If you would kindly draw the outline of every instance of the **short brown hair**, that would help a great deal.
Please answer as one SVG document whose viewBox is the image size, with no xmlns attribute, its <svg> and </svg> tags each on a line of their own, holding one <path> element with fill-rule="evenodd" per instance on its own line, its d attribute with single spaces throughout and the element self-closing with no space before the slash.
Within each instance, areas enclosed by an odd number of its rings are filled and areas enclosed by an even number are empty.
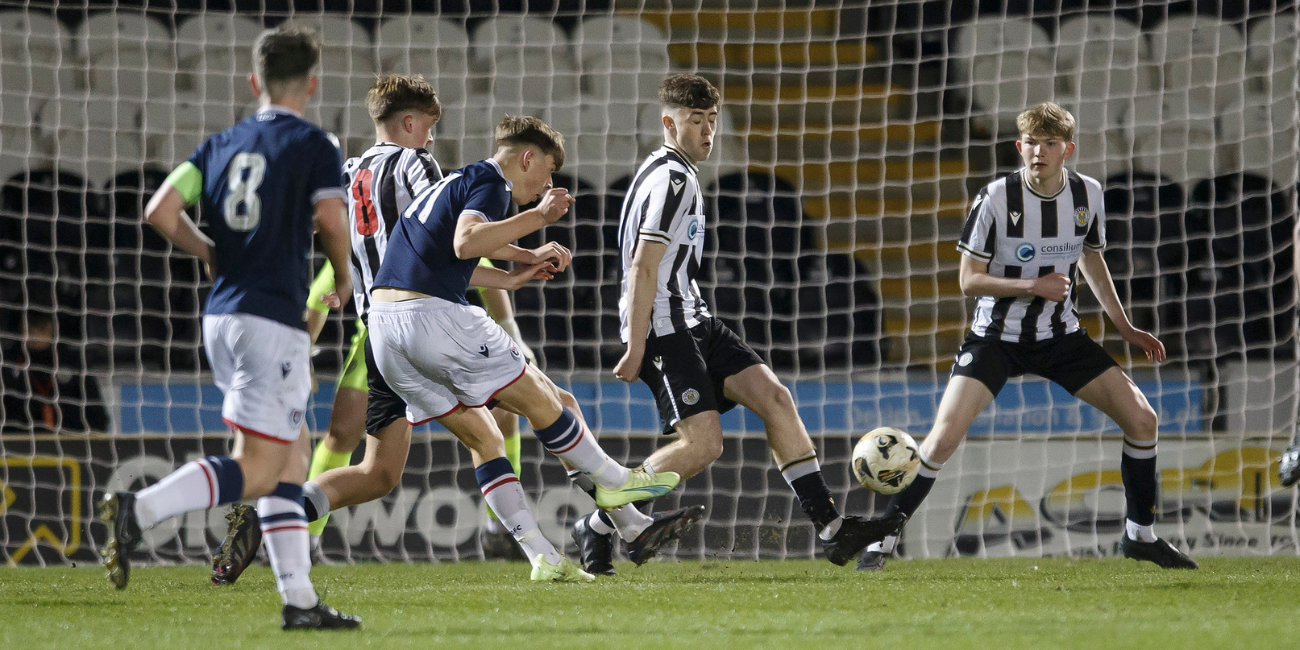
<svg viewBox="0 0 1300 650">
<path fill-rule="evenodd" d="M 535 146 L 545 155 L 552 155 L 558 172 L 563 165 L 565 156 L 563 135 L 536 117 L 528 116 L 506 116 L 497 126 L 494 134 L 498 147 L 511 146 Z"/>
<path fill-rule="evenodd" d="M 318 43 L 314 33 L 306 28 L 282 26 L 264 31 L 258 38 L 253 47 L 253 58 L 256 75 L 263 87 L 304 80 L 310 76 L 320 60 L 320 52 Z"/>
<path fill-rule="evenodd" d="M 659 101 L 666 107 L 685 108 L 707 110 L 718 105 L 720 100 L 720 93 L 707 79 L 699 75 L 684 73 L 671 76 L 662 82 L 659 91 Z"/>
<path fill-rule="evenodd" d="M 380 78 L 367 92 L 366 105 L 369 115 L 376 124 L 382 124 L 401 113 L 414 110 L 430 115 L 437 121 L 440 116 L 441 107 L 434 88 L 420 75 L 409 76 L 390 74 Z"/>
<path fill-rule="evenodd" d="M 1021 113 L 1017 118 L 1016 123 L 1020 135 L 1043 136 L 1059 138 L 1069 142 L 1073 142 L 1075 133 L 1076 123 L 1074 118 L 1069 111 L 1052 102 L 1043 102 Z"/>
</svg>

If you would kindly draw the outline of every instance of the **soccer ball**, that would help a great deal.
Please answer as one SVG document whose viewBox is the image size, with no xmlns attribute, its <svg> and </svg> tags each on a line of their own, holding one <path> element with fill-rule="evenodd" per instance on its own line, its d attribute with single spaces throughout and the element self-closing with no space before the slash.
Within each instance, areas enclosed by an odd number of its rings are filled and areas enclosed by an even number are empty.
<svg viewBox="0 0 1300 650">
<path fill-rule="evenodd" d="M 865 487 L 882 494 L 891 495 L 903 491 L 915 478 L 920 468 L 920 455 L 918 445 L 908 433 L 892 427 L 881 427 L 870 432 L 861 438 L 854 448 L 852 456 L 852 466 L 855 477 Z"/>
</svg>

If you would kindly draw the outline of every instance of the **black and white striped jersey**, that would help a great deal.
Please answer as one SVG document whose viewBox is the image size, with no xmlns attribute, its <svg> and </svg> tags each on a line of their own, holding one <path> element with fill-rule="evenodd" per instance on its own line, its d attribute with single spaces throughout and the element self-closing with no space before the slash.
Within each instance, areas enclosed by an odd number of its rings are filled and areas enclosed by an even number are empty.
<svg viewBox="0 0 1300 650">
<path fill-rule="evenodd" d="M 971 328 L 974 335 L 1011 342 L 1031 343 L 1072 333 L 1080 328 L 1076 307 L 1077 291 L 1075 283 L 1079 259 L 1084 246 L 1101 251 L 1105 245 L 1105 217 L 1102 186 L 1095 179 L 1067 170 L 1064 186 L 1054 196 L 1043 196 L 1030 189 L 1021 170 L 988 184 L 977 196 L 966 221 L 957 248 L 962 254 L 988 263 L 988 272 L 995 277 L 1036 278 L 1060 271 L 1072 280 L 1069 294 L 1063 302 L 1052 302 L 1040 297 L 979 297 Z"/>
<path fill-rule="evenodd" d="M 698 169 L 676 150 L 665 146 L 650 154 L 637 171 L 623 204 L 619 232 L 623 276 L 620 303 L 621 338 L 624 343 L 628 342 L 630 329 L 628 280 L 638 243 L 643 240 L 665 244 L 668 248 L 659 266 L 650 332 L 660 336 L 687 330 L 710 317 L 696 281 L 702 258 L 705 226 L 704 205 L 697 175 Z"/>
<path fill-rule="evenodd" d="M 356 312 L 363 316 L 368 310 L 369 294 L 387 247 L 389 234 L 406 209 L 420 192 L 442 179 L 442 171 L 428 150 L 406 148 L 393 143 L 377 143 L 361 156 L 347 159 L 343 170 L 347 191 L 347 206 L 351 238 L 351 268 Z"/>
</svg>

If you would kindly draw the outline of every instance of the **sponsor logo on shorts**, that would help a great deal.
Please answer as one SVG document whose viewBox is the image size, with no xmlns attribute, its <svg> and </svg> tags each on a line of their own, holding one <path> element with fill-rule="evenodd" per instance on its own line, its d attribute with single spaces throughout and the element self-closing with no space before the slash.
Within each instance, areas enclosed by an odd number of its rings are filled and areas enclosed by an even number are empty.
<svg viewBox="0 0 1300 650">
<path fill-rule="evenodd" d="M 300 425 L 303 419 L 304 413 L 303 409 L 295 409 L 290 412 L 290 420 L 292 425 L 296 426 Z"/>
<path fill-rule="evenodd" d="M 490 354 L 488 347 L 484 344 L 479 345 L 479 354 L 485 358 L 488 358 Z"/>
<path fill-rule="evenodd" d="M 1015 255 L 1018 260 L 1022 262 L 1027 262 L 1033 260 L 1036 254 L 1035 246 L 1030 243 L 1026 242 L 1021 244 L 1016 248 Z"/>
<path fill-rule="evenodd" d="M 699 233 L 700 227 L 700 220 L 693 220 L 688 227 L 687 233 L 688 239 L 692 240 L 696 238 Z"/>
<path fill-rule="evenodd" d="M 695 405 L 700 400 L 700 394 L 695 389 L 691 388 L 683 392 L 681 396 L 681 401 L 687 405 Z"/>
<path fill-rule="evenodd" d="M 292 363 L 287 361 L 281 363 L 281 367 L 282 379 L 287 377 L 290 373 L 292 369 Z"/>
<path fill-rule="evenodd" d="M 511 355 L 516 359 L 518 359 L 522 356 L 516 346 L 512 345 L 511 350 Z"/>
<path fill-rule="evenodd" d="M 973 357 L 972 353 L 968 352 L 960 355 L 957 361 L 958 365 L 964 367 L 969 365 L 973 361 Z"/>
</svg>

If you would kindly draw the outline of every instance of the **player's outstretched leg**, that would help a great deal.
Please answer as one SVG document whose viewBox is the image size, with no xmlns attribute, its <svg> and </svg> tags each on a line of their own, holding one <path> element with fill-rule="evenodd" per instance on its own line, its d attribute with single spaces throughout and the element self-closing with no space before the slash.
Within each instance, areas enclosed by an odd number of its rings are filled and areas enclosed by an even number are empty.
<svg viewBox="0 0 1300 650">
<path fill-rule="evenodd" d="M 1152 562 L 1164 568 L 1197 569 L 1199 564 L 1167 541 L 1157 537 L 1154 530 L 1157 509 L 1158 479 L 1156 460 L 1157 452 L 1158 417 L 1136 385 L 1117 367 L 1112 367 L 1075 392 L 1076 396 L 1110 416 L 1125 434 L 1121 461 L 1121 475 L 1125 489 L 1126 509 L 1125 533 L 1121 541 L 1121 553 L 1128 558 Z"/>
<path fill-rule="evenodd" d="M 816 450 L 800 418 L 792 396 L 767 366 L 761 363 L 755 363 L 725 378 L 723 390 L 726 399 L 746 406 L 764 420 L 769 446 L 783 476 L 796 495 L 801 508 L 813 523 L 828 559 L 834 564 L 842 566 L 858 555 L 867 546 L 897 532 L 905 523 L 907 517 L 896 512 L 876 520 L 855 516 L 841 516 L 821 472 Z M 743 346 L 737 339 L 735 346 Z"/>
<path fill-rule="evenodd" d="M 549 452 L 590 477 L 596 486 L 596 503 L 600 508 L 611 509 L 638 501 L 653 499 L 668 493 L 679 483 L 680 477 L 674 472 L 655 474 L 640 468 L 630 470 L 617 463 L 605 453 L 593 436 L 572 411 L 562 405 L 556 396 L 539 377 L 541 372 L 529 364 L 519 379 L 498 393 L 496 398 L 511 410 L 522 414 L 530 420 L 535 434 Z"/>
<path fill-rule="evenodd" d="M 891 498 L 885 510 L 885 517 L 900 515 L 909 520 L 931 491 L 939 472 L 961 443 L 975 418 L 993 401 L 995 395 L 982 381 L 957 374 L 950 379 L 937 410 L 935 422 L 930 433 L 923 442 L 920 450 L 921 464 L 917 476 L 909 486 Z M 885 557 L 892 551 L 897 538 L 895 534 L 867 546 L 860 559 L 858 568 L 864 570 L 883 570 Z"/>
</svg>

